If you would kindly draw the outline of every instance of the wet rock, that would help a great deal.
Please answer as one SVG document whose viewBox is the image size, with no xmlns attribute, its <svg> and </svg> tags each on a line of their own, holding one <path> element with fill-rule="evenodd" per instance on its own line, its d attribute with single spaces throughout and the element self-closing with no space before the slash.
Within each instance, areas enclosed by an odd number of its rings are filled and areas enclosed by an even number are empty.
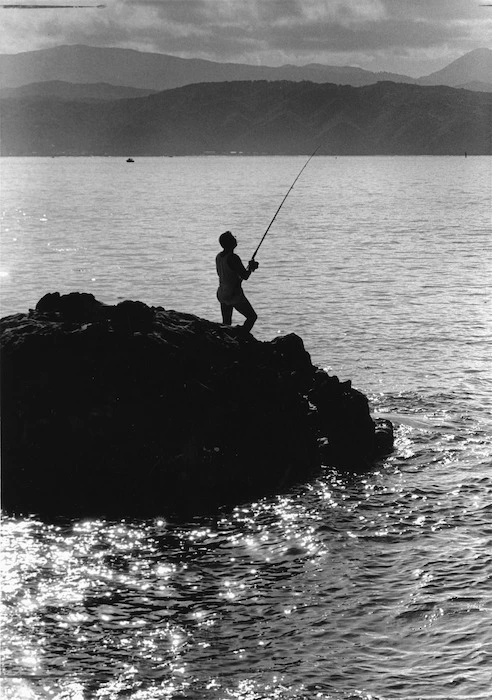
<svg viewBox="0 0 492 700">
<path fill-rule="evenodd" d="M 376 453 L 381 455 L 388 454 L 393 450 L 394 442 L 394 431 L 393 424 L 388 419 L 376 418 L 375 421 L 375 433 Z"/>
<path fill-rule="evenodd" d="M 63 295 L 57 292 L 44 295 L 39 301 L 36 306 L 36 311 L 49 314 L 57 313 L 61 314 L 64 318 L 71 320 L 83 320 L 87 318 L 92 317 L 100 311 L 104 305 L 96 300 L 92 294 L 75 292 Z"/>
<path fill-rule="evenodd" d="M 2 379 L 2 470 L 3 507 L 10 512 L 71 516 L 190 515 L 281 491 L 320 472 L 322 463 L 361 471 L 392 446 L 392 426 L 373 422 L 365 395 L 314 366 L 301 338 L 293 334 L 263 343 L 238 328 L 229 328 L 197 317 L 129 300 L 112 307 L 101 303 L 90 294 L 46 295 L 29 314 L 18 314 L 1 319 Z"/>
</svg>

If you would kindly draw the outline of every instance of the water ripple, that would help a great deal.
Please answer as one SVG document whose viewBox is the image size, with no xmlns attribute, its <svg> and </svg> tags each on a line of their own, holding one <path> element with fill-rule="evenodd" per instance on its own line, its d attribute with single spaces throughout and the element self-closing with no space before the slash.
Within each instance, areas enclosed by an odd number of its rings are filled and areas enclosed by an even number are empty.
<svg viewBox="0 0 492 700">
<path fill-rule="evenodd" d="M 326 467 L 321 477 L 284 495 L 245 505 L 211 518 L 176 524 L 159 517 L 151 521 L 62 521 L 2 519 L 3 697 L 7 700 L 229 700 L 487 700 L 490 696 L 492 493 L 492 421 L 490 415 L 490 268 L 489 203 L 482 184 L 489 171 L 488 159 L 315 159 L 282 211 L 282 216 L 261 252 L 261 271 L 248 288 L 260 315 L 257 334 L 263 340 L 292 330 L 302 335 L 314 361 L 369 393 L 372 411 L 396 424 L 395 451 L 367 474 L 351 476 Z M 109 304 L 129 297 L 217 319 L 214 265 L 217 234 L 229 227 L 238 232 L 242 257 L 252 250 L 300 166 L 299 159 L 145 159 L 136 179 L 114 159 L 29 159 L 9 159 L 3 186 L 2 277 L 4 313 L 26 310 L 46 291 L 91 291 Z M 166 193 L 165 202 L 154 197 L 156 181 Z"/>
</svg>

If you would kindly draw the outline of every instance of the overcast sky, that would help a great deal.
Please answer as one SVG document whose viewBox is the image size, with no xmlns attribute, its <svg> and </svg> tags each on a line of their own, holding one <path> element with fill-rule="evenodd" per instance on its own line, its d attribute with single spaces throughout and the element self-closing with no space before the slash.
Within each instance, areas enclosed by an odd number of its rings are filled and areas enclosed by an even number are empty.
<svg viewBox="0 0 492 700">
<path fill-rule="evenodd" d="M 476 47 L 492 48 L 492 6 L 485 6 L 488 0 L 107 0 L 103 8 L 62 8 L 67 5 L 96 5 L 106 0 L 1 0 L 10 4 L 39 4 L 60 5 L 57 9 L 0 8 L 0 53 L 14 53 L 75 43 L 106 47 L 117 47 L 225 62 L 234 62 L 270 65 L 317 63 L 358 66 L 374 71 L 385 70 L 418 77 L 439 69 Z"/>
</svg>

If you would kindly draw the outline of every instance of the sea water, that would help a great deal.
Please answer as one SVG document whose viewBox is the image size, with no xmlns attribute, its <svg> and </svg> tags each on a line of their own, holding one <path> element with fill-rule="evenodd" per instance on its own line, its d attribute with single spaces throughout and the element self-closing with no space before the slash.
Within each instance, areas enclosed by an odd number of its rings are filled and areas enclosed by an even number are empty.
<svg viewBox="0 0 492 700">
<path fill-rule="evenodd" d="M 347 477 L 326 466 L 321 477 L 283 494 L 190 522 L 81 520 L 43 523 L 35 516 L 3 519 L 3 636 L 2 699 L 165 700 L 300 700 L 488 700 L 492 695 L 492 438 L 491 401 L 492 159 L 488 157 L 314 157 L 289 194 L 256 257 L 260 266 L 244 287 L 259 317 L 253 333 L 262 341 L 291 332 L 300 334 L 314 362 L 369 395 L 373 414 L 390 418 L 396 426 L 396 451 L 363 476 Z M 136 158 L 133 164 L 117 158 L 16 158 L 1 160 L 1 315 L 28 311 L 45 292 L 85 291 L 108 304 L 131 298 L 219 321 L 214 260 L 220 233 L 230 228 L 237 237 L 239 254 L 246 263 L 307 158 L 303 157 L 204 157 L 200 158 Z"/>
</svg>

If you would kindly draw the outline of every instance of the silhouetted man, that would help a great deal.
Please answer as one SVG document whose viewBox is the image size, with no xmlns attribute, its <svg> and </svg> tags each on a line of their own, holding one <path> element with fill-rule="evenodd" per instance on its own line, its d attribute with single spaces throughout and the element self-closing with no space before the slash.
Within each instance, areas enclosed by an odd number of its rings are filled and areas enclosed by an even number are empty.
<svg viewBox="0 0 492 700">
<path fill-rule="evenodd" d="M 223 249 L 216 257 L 216 267 L 219 278 L 219 287 L 217 291 L 217 297 L 220 303 L 223 321 L 224 325 L 231 325 L 233 309 L 235 309 L 246 318 L 242 327 L 249 333 L 257 319 L 257 315 L 244 293 L 242 287 L 242 281 L 248 279 L 253 271 L 257 269 L 259 265 L 256 261 L 250 259 L 247 270 L 238 255 L 233 252 L 237 245 L 237 240 L 229 230 L 219 236 L 219 242 Z"/>
</svg>

